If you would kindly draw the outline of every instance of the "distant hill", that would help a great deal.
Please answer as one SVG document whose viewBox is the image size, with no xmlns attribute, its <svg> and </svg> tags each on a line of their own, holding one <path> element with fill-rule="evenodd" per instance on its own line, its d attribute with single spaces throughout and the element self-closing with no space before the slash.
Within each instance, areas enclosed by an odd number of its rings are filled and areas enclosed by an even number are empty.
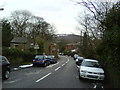
<svg viewBox="0 0 120 90">
<path fill-rule="evenodd" d="M 57 34 L 55 40 L 57 42 L 62 41 L 63 40 L 68 42 L 69 43 L 75 43 L 80 42 L 80 40 L 81 36 L 73 34 Z"/>
</svg>

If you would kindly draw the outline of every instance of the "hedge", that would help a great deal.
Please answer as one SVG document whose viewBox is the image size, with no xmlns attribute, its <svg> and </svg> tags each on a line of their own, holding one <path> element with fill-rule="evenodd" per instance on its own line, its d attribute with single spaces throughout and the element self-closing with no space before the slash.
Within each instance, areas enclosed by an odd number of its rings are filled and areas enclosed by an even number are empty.
<svg viewBox="0 0 120 90">
<path fill-rule="evenodd" d="M 35 53 L 27 51 L 22 51 L 16 48 L 9 48 L 11 49 L 4 47 L 2 49 L 2 55 L 7 57 L 9 60 L 11 64 L 20 64 L 24 62 L 32 62 L 33 59 L 35 55 Z"/>
</svg>

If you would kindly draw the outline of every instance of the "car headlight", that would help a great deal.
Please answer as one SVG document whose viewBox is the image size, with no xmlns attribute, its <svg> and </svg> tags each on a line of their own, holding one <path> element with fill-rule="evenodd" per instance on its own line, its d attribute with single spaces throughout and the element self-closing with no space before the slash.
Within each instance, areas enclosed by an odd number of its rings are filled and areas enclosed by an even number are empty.
<svg viewBox="0 0 120 90">
<path fill-rule="evenodd" d="M 87 71 L 83 70 L 80 71 L 83 73 L 87 73 Z"/>
</svg>

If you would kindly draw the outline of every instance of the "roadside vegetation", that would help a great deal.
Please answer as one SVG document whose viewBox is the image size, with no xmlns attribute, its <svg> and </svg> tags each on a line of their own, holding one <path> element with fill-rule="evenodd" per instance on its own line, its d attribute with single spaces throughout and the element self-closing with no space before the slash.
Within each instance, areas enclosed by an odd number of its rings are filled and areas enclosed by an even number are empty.
<svg viewBox="0 0 120 90">
<path fill-rule="evenodd" d="M 81 5 L 88 9 L 83 13 L 85 14 L 80 14 L 78 15 L 77 20 L 79 24 L 77 28 L 80 30 L 82 36 L 79 48 L 78 53 L 86 58 L 98 59 L 103 66 L 105 70 L 106 74 L 106 80 L 111 86 L 109 87 L 115 87 L 120 88 L 120 59 L 120 9 L 120 1 L 116 2 L 110 2 L 110 0 L 107 2 L 102 2 L 99 0 L 94 2 L 93 0 L 82 0 L 82 2 L 78 1 L 75 1 L 77 5 Z M 49 54 L 50 52 L 50 44 L 52 45 L 54 41 L 56 28 L 55 27 L 55 26 L 50 24 L 41 17 L 33 15 L 33 14 L 28 11 L 23 10 L 21 11 L 17 10 L 11 13 L 11 17 L 9 17 L 9 19 L 5 18 L 1 20 L 2 24 L 2 54 L 8 58 L 13 65 L 28 63 L 32 62 L 33 58 L 36 53 L 34 49 L 34 47 L 30 47 L 30 48 L 26 50 L 22 50 L 17 48 L 11 48 L 11 40 L 15 37 L 25 37 L 30 40 L 29 41 L 33 43 L 33 46 L 36 42 L 39 46 L 39 49 L 37 53 L 40 54 Z M 56 44 L 60 45 L 59 46 L 60 52 L 62 52 L 67 55 L 71 55 L 71 51 L 66 51 L 65 48 L 68 43 L 67 41 L 62 40 Z"/>
<path fill-rule="evenodd" d="M 29 51 L 22 51 L 18 49 L 14 48 L 8 49 L 10 48 L 3 47 L 2 50 L 3 56 L 7 56 L 7 57 L 9 60 L 11 64 L 11 66 L 14 66 L 12 67 L 17 66 L 23 64 L 28 64 L 32 63 L 33 58 L 34 60 L 35 53 L 33 53 Z"/>
<path fill-rule="evenodd" d="M 39 45 L 39 49 L 37 50 L 37 54 L 48 54 L 49 46 L 48 42 L 51 43 L 52 43 L 52 40 L 55 33 L 55 26 L 50 24 L 41 17 L 33 15 L 31 12 L 24 10 L 17 10 L 12 12 L 10 17 L 6 17 L 0 20 L 2 24 L 2 55 L 6 56 L 9 60 L 11 63 L 11 65 L 18 65 L 26 63 L 31 63 L 33 59 L 36 54 L 36 49 L 35 51 L 34 47 L 36 43 Z M 27 46 L 25 47 L 24 43 L 19 47 L 18 48 L 19 43 L 15 43 L 14 46 L 11 46 L 12 43 L 11 42 L 14 37 L 22 37 L 27 38 L 28 42 L 29 45 Z M 24 47 L 24 50 L 23 48 L 20 47 Z"/>
<path fill-rule="evenodd" d="M 79 28 L 80 32 L 81 30 L 81 35 L 83 36 L 82 43 L 79 49 L 80 53 L 81 53 L 88 58 L 98 59 L 103 66 L 105 70 L 106 74 L 107 83 L 110 83 L 111 86 L 108 87 L 115 87 L 119 88 L 120 86 L 120 59 L 119 61 L 120 55 L 120 1 L 116 2 L 117 3 L 109 2 L 99 2 L 98 0 L 97 4 L 95 1 L 94 3 L 89 0 L 82 2 L 77 2 L 77 5 L 81 5 L 87 8 L 89 12 L 89 13 L 84 12 L 86 13 L 85 14 L 83 18 L 81 15 L 78 15 L 78 20 L 77 20 L 81 27 L 82 25 L 83 29 Z"/>
</svg>

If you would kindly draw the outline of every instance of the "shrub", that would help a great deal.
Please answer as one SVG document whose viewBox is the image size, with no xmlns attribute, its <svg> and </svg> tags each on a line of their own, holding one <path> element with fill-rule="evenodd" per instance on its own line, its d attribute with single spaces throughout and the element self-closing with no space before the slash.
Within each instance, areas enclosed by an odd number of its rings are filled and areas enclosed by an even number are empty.
<svg viewBox="0 0 120 90">
<path fill-rule="evenodd" d="M 33 59 L 35 54 L 31 52 L 26 51 L 22 51 L 18 49 L 14 48 L 9 48 L 11 49 L 4 47 L 2 49 L 2 55 L 7 57 L 11 63 L 12 64 L 20 64 L 24 62 L 32 62 Z"/>
</svg>

